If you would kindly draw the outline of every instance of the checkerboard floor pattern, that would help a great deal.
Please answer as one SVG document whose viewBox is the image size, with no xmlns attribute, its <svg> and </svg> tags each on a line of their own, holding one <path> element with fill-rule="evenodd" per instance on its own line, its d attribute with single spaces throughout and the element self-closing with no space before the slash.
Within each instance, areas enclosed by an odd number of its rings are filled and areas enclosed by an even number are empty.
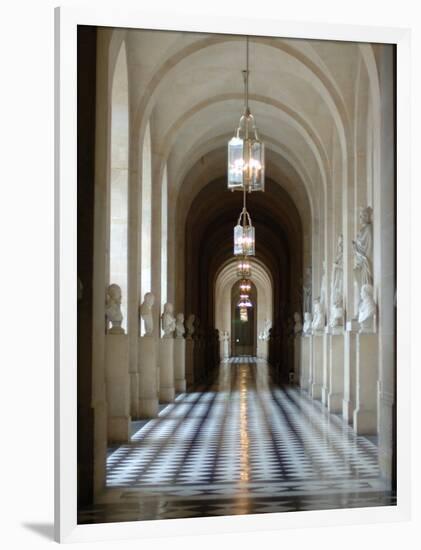
<svg viewBox="0 0 421 550">
<path fill-rule="evenodd" d="M 148 422 L 134 434 L 130 443 L 122 446 L 109 455 L 107 463 L 107 491 L 95 514 L 93 509 L 80 513 L 80 522 L 105 521 L 121 521 L 124 515 L 130 519 L 146 519 L 226 514 L 228 509 L 233 513 L 246 513 L 338 507 L 390 504 L 391 493 L 380 479 L 376 446 L 366 438 L 357 436 L 339 417 L 330 415 L 320 403 L 309 398 L 304 392 L 292 387 L 281 388 L 270 385 L 267 364 L 252 357 L 240 357 L 221 363 L 219 376 L 214 385 L 201 391 L 179 394 L 177 399 L 162 410 L 157 418 Z M 167 498 L 165 510 L 157 510 L 155 503 Z M 248 504 L 239 511 L 238 504 L 241 498 Z M 103 517 L 120 517 L 113 520 Z"/>
</svg>

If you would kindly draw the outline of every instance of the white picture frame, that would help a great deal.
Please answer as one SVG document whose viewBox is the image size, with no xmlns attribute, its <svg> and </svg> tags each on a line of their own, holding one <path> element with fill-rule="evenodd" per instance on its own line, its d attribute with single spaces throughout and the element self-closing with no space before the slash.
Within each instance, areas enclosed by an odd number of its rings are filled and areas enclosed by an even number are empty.
<svg viewBox="0 0 421 550">
<path fill-rule="evenodd" d="M 327 526 L 402 521 L 410 518 L 410 349 L 410 261 L 410 33 L 408 29 L 282 21 L 270 19 L 249 19 L 222 17 L 199 17 L 169 13 L 165 15 L 139 11 L 122 11 L 116 7 L 104 6 L 100 11 L 86 7 L 59 7 L 55 12 L 56 44 L 56 169 L 56 282 L 55 387 L 56 397 L 55 456 L 55 539 L 61 542 L 80 542 L 137 538 L 281 529 L 291 527 Z M 397 505 L 389 507 L 278 513 L 229 517 L 213 517 L 84 525 L 77 525 L 76 412 L 77 408 L 76 367 L 76 203 L 76 94 L 76 37 L 78 25 L 140 28 L 288 37 L 295 38 L 392 43 L 397 45 L 397 126 L 397 304 L 397 372 Z"/>
</svg>

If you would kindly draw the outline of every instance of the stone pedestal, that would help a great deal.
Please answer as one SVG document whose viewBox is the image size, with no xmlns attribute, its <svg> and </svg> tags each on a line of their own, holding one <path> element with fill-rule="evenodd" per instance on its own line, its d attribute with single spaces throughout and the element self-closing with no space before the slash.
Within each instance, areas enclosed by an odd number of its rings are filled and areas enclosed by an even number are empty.
<svg viewBox="0 0 421 550">
<path fill-rule="evenodd" d="M 153 336 L 144 336 L 139 338 L 138 368 L 139 372 L 139 418 L 152 418 L 158 415 L 157 375 L 157 342 Z"/>
<path fill-rule="evenodd" d="M 229 337 L 228 337 L 224 339 L 223 344 L 223 359 L 228 359 L 229 357 Z"/>
<path fill-rule="evenodd" d="M 328 361 L 329 339 L 329 327 L 326 327 L 323 337 L 323 354 L 322 377 L 322 392 L 321 399 L 323 404 L 327 407 L 328 397 L 330 387 L 329 382 L 330 382 L 329 377 Z"/>
<path fill-rule="evenodd" d="M 175 390 L 177 392 L 186 392 L 186 378 L 185 374 L 186 352 L 186 342 L 184 337 L 177 337 L 174 341 L 174 368 Z"/>
<path fill-rule="evenodd" d="M 300 375 L 301 353 L 301 336 L 300 334 L 296 334 L 294 338 L 294 380 L 296 384 L 298 384 L 300 380 Z"/>
<path fill-rule="evenodd" d="M 300 385 L 303 390 L 309 390 L 311 367 L 311 355 L 312 357 L 311 348 L 311 336 L 302 335 L 300 339 L 301 348 L 300 353 Z"/>
<path fill-rule="evenodd" d="M 129 358 L 128 337 L 124 334 L 107 334 L 106 339 L 105 370 L 108 419 L 108 442 L 128 442 L 130 438 L 130 389 L 129 366 Z"/>
<path fill-rule="evenodd" d="M 267 360 L 268 360 L 268 352 L 269 344 L 268 340 L 266 340 L 258 339 L 257 344 L 257 356 L 262 359 Z"/>
<path fill-rule="evenodd" d="M 191 387 L 194 383 L 194 341 L 191 337 L 187 337 L 185 341 L 186 349 L 186 381 L 188 386 Z"/>
<path fill-rule="evenodd" d="M 132 418 L 139 418 L 139 376 L 138 372 L 129 372 L 130 386 L 130 413 Z"/>
<path fill-rule="evenodd" d="M 354 321 L 349 321 L 346 326 L 346 331 L 344 335 L 344 382 L 342 412 L 344 418 L 348 423 L 352 423 L 353 419 L 353 414 L 355 407 L 355 395 L 356 373 L 356 336 L 359 325 Z"/>
<path fill-rule="evenodd" d="M 328 373 L 329 381 L 329 391 L 327 401 L 327 406 L 330 413 L 342 413 L 343 406 L 344 386 L 344 335 L 341 329 L 333 329 L 329 335 Z"/>
<path fill-rule="evenodd" d="M 378 360 L 378 336 L 374 333 L 359 333 L 357 336 L 356 354 L 357 358 L 356 365 L 356 406 L 353 415 L 353 425 L 354 429 L 357 434 L 372 435 L 377 433 L 377 400 Z"/>
<path fill-rule="evenodd" d="M 174 337 L 162 337 L 159 342 L 159 398 L 160 402 L 167 403 L 172 402 L 175 397 L 174 374 Z"/>
<path fill-rule="evenodd" d="M 324 332 L 314 332 L 312 336 L 312 344 L 311 383 L 310 393 L 313 399 L 321 399 L 322 395 L 323 372 L 324 350 Z"/>
</svg>

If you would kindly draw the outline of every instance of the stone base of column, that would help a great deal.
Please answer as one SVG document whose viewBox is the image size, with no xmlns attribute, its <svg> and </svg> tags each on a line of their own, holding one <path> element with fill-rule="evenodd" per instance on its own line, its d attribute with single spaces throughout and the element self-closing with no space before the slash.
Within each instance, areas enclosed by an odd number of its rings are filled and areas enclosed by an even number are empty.
<svg viewBox="0 0 421 550">
<path fill-rule="evenodd" d="M 314 399 L 321 400 L 322 396 L 323 378 L 324 350 L 324 335 L 322 332 L 318 333 L 315 332 L 312 337 L 312 347 L 311 384 L 310 396 Z"/>
<path fill-rule="evenodd" d="M 356 405 L 353 417 L 353 426 L 356 433 L 359 434 L 372 435 L 377 433 L 377 411 L 378 389 L 378 335 L 375 333 L 370 333 L 360 332 L 357 336 L 357 358 L 356 381 Z"/>
<path fill-rule="evenodd" d="M 157 392 L 157 343 L 153 336 L 144 336 L 139 339 L 138 365 L 139 371 L 139 395 L 138 410 L 140 418 L 152 418 L 158 415 L 159 407 Z"/>
<path fill-rule="evenodd" d="M 174 374 L 174 338 L 170 337 L 163 337 L 159 342 L 159 367 L 160 375 L 159 398 L 160 402 L 167 403 L 173 401 L 175 397 Z"/>
<path fill-rule="evenodd" d="M 118 442 L 128 442 L 130 435 L 130 391 L 128 337 L 124 334 L 110 334 L 106 335 L 105 367 L 106 387 L 108 411 L 108 441 L 113 443 Z"/>
<path fill-rule="evenodd" d="M 329 393 L 327 397 L 327 407 L 329 412 L 334 414 L 338 414 L 343 413 L 343 397 L 342 393 L 339 393 L 335 394 Z"/>
<path fill-rule="evenodd" d="M 354 411 L 352 402 L 344 399 L 342 402 L 342 413 L 344 420 L 348 423 L 352 423 L 353 421 L 353 413 Z"/>
<path fill-rule="evenodd" d="M 322 383 L 322 391 L 321 400 L 323 405 L 327 407 L 328 396 L 330 389 L 330 383 L 328 363 L 329 338 L 330 336 L 329 331 L 329 327 L 325 327 L 325 332 L 323 336 L 323 355 L 322 378 L 323 382 Z"/>
<path fill-rule="evenodd" d="M 195 342 L 191 337 L 187 337 L 185 341 L 186 347 L 186 381 L 187 385 L 191 387 L 194 383 L 194 348 Z"/>
<path fill-rule="evenodd" d="M 301 338 L 300 334 L 296 334 L 294 338 L 294 378 L 295 384 L 298 384 L 300 380 L 300 375 L 301 353 Z"/>
<path fill-rule="evenodd" d="M 185 392 L 186 390 L 185 368 L 186 354 L 186 342 L 183 337 L 179 337 L 174 339 L 174 367 L 175 389 L 176 392 Z"/>
<path fill-rule="evenodd" d="M 130 413 L 132 418 L 139 418 L 139 376 L 137 372 L 131 372 L 130 375 Z"/>
<path fill-rule="evenodd" d="M 269 344 L 267 340 L 258 339 L 257 344 L 257 354 L 258 358 L 260 358 L 266 360 L 268 359 L 268 344 Z"/>
<path fill-rule="evenodd" d="M 310 371 L 311 351 L 311 347 L 310 343 L 311 341 L 311 337 L 302 335 L 301 338 L 300 368 L 300 385 L 303 390 L 308 390 L 309 388 Z"/>
<path fill-rule="evenodd" d="M 110 442 L 128 442 L 130 439 L 130 428 L 131 416 L 124 416 L 122 417 L 110 417 L 108 420 L 108 438 Z"/>
<path fill-rule="evenodd" d="M 353 414 L 353 427 L 355 432 L 359 435 L 373 435 L 377 434 L 377 415 L 375 411 L 370 410 L 366 410 L 356 409 Z"/>
<path fill-rule="evenodd" d="M 327 398 L 327 406 L 330 413 L 342 413 L 344 393 L 344 337 L 342 328 L 333 328 L 331 334 L 329 336 L 329 349 L 328 366 L 329 390 Z"/>
<path fill-rule="evenodd" d="M 322 384 L 312 383 L 310 391 L 310 394 L 313 399 L 321 400 L 322 396 Z"/>
</svg>

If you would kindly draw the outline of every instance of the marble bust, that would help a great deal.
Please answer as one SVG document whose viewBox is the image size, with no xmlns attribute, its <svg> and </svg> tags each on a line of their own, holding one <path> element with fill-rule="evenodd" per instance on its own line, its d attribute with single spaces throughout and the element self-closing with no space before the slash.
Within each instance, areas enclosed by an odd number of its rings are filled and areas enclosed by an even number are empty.
<svg viewBox="0 0 421 550">
<path fill-rule="evenodd" d="M 362 331 L 374 331 L 374 317 L 376 313 L 376 304 L 374 300 L 374 290 L 372 285 L 366 284 L 361 287 L 360 303 L 359 305 L 358 320 L 359 324 Z"/>
<path fill-rule="evenodd" d="M 323 306 L 320 300 L 321 299 L 315 299 L 313 303 L 313 316 L 312 327 L 313 331 L 321 331 L 324 329 L 325 323 L 324 313 Z"/>
<path fill-rule="evenodd" d="M 304 321 L 303 330 L 303 334 L 308 335 L 312 334 L 311 333 L 312 327 L 312 320 L 311 313 L 309 312 L 305 312 L 304 315 Z"/>
<path fill-rule="evenodd" d="M 195 329 L 194 324 L 195 320 L 195 316 L 194 314 L 190 314 L 187 319 L 186 324 L 187 334 L 187 338 L 189 338 L 191 339 L 194 333 Z"/>
<path fill-rule="evenodd" d="M 144 300 L 140 307 L 140 314 L 142 319 L 144 323 L 145 335 L 150 337 L 153 333 L 153 317 L 152 308 L 154 304 L 155 299 L 154 295 L 150 292 L 149 292 L 144 295 Z"/>
<path fill-rule="evenodd" d="M 293 318 L 294 316 L 294 334 L 300 334 L 303 328 L 300 314 L 301 313 L 295 312 Z"/>
<path fill-rule="evenodd" d="M 110 284 L 107 289 L 106 296 L 106 305 L 105 310 L 107 321 L 111 324 L 111 328 L 108 329 L 109 334 L 124 334 L 124 330 L 121 326 L 123 318 L 121 310 L 121 289 L 119 285 L 115 284 Z"/>
<path fill-rule="evenodd" d="M 173 337 L 173 334 L 176 328 L 176 322 L 173 313 L 173 305 L 167 302 L 164 306 L 164 310 L 162 314 L 161 319 L 162 329 L 164 333 L 163 336 L 165 338 L 169 338 Z"/>
<path fill-rule="evenodd" d="M 182 313 L 178 313 L 176 317 L 176 325 L 175 323 L 176 337 L 179 338 L 183 338 L 183 337 L 185 333 L 184 320 L 184 314 Z"/>
</svg>

